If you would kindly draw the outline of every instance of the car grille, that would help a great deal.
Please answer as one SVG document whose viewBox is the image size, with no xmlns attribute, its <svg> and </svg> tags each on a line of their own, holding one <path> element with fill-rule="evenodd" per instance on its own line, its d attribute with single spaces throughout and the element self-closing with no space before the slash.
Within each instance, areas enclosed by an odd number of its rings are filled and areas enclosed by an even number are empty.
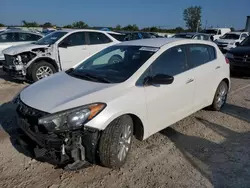
<svg viewBox="0 0 250 188">
<path fill-rule="evenodd" d="M 241 56 L 234 55 L 234 60 L 237 62 L 243 62 L 250 63 L 250 56 L 247 55 Z"/>
<path fill-rule="evenodd" d="M 46 133 L 47 131 L 44 126 L 38 125 L 38 119 L 42 117 L 43 116 L 47 115 L 48 113 L 38 110 L 28 106 L 22 102 L 19 96 L 18 96 L 14 102 L 17 106 L 17 112 L 21 118 L 27 122 L 30 126 L 30 129 L 35 132 L 39 132 Z"/>
<path fill-rule="evenodd" d="M 4 64 L 7 65 L 14 65 L 14 56 L 6 55 L 5 53 L 4 58 L 5 56 L 5 60 Z"/>
</svg>

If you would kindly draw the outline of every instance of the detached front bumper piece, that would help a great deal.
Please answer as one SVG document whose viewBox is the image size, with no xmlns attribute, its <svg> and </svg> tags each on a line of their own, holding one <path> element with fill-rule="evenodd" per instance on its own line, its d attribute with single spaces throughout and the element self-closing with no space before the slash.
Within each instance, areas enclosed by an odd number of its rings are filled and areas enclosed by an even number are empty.
<svg viewBox="0 0 250 188">
<path fill-rule="evenodd" d="M 4 63 L 2 68 L 3 70 L 3 71 L 7 73 L 10 76 L 16 79 L 23 80 L 27 79 L 26 78 L 26 73 L 25 69 L 21 68 L 23 67 L 18 67 L 18 68 L 14 66 L 6 66 Z"/>
<path fill-rule="evenodd" d="M 20 109 L 20 103 L 17 108 L 18 116 L 18 125 L 24 134 L 18 138 L 23 140 L 19 143 L 25 143 L 25 145 L 29 145 L 28 152 L 33 154 L 35 159 L 40 161 L 47 162 L 59 166 L 64 167 L 68 170 L 76 170 L 82 168 L 91 163 L 95 165 L 98 161 L 97 149 L 99 137 L 100 133 L 99 130 L 84 127 L 80 130 L 59 132 L 47 132 L 45 128 L 41 126 L 36 124 L 37 119 L 36 115 L 30 115 L 37 113 L 35 108 L 33 112 L 29 106 L 22 106 Z"/>
</svg>

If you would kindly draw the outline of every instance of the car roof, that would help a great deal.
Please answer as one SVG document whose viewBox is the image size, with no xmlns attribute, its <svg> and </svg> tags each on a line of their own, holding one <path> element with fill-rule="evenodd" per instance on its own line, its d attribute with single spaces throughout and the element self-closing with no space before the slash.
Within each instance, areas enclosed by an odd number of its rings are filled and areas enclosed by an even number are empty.
<svg viewBox="0 0 250 188">
<path fill-rule="evenodd" d="M 61 29 L 56 31 L 63 32 L 69 32 L 67 33 L 71 32 L 73 33 L 76 32 L 82 31 L 89 32 L 97 32 L 104 33 L 108 33 L 108 31 L 97 30 L 91 29 Z"/>
<path fill-rule="evenodd" d="M 22 33 L 33 34 L 43 36 L 43 34 L 35 32 L 22 30 L 13 30 L 9 29 L 11 30 L 7 30 L 2 33 Z"/>
<path fill-rule="evenodd" d="M 139 46 L 157 47 L 161 47 L 167 44 L 178 41 L 182 40 L 184 39 L 174 38 L 149 38 L 151 39 L 146 39 L 134 40 L 123 42 L 116 45 L 118 45 Z"/>
</svg>

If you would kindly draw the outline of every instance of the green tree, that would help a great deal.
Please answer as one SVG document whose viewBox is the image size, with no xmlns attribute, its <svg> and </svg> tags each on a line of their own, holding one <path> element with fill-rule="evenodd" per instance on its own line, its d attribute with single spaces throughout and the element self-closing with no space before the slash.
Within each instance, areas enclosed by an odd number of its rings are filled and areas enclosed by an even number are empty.
<svg viewBox="0 0 250 188">
<path fill-rule="evenodd" d="M 62 27 L 64 28 L 72 28 L 72 25 L 68 24 L 70 25 L 66 25 Z"/>
<path fill-rule="evenodd" d="M 118 31 L 122 29 L 121 25 L 118 24 L 115 28 L 115 30 L 119 30 Z"/>
<path fill-rule="evenodd" d="M 53 27 L 53 25 L 49 22 L 47 22 L 43 24 L 42 27 L 49 28 Z"/>
<path fill-rule="evenodd" d="M 26 22 L 24 19 L 22 22 L 24 27 L 39 27 L 39 24 L 36 22 Z"/>
<path fill-rule="evenodd" d="M 88 28 L 88 26 L 85 22 L 81 21 L 77 21 L 79 22 L 74 22 L 72 25 L 73 28 L 84 29 L 84 28 Z"/>
<path fill-rule="evenodd" d="M 198 27 L 199 30 L 201 26 L 201 16 L 202 10 L 201 6 L 192 6 L 187 8 L 186 8 L 183 13 L 183 18 L 186 23 L 186 27 L 192 31 L 196 31 Z"/>
<path fill-rule="evenodd" d="M 137 25 L 135 24 L 131 25 L 129 25 L 124 27 L 123 30 L 130 31 L 139 31 L 139 29 Z"/>
<path fill-rule="evenodd" d="M 5 25 L 1 23 L 0 22 L 0 27 L 4 27 Z"/>
</svg>

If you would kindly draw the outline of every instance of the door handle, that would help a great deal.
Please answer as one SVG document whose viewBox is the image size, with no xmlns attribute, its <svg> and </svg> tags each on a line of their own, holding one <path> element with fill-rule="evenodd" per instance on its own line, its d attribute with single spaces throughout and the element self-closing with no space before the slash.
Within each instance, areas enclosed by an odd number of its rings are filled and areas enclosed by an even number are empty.
<svg viewBox="0 0 250 188">
<path fill-rule="evenodd" d="M 217 65 L 216 69 L 220 69 L 222 67 L 218 66 Z"/>
<path fill-rule="evenodd" d="M 185 83 L 187 84 L 191 83 L 195 80 L 194 79 L 190 79 Z"/>
</svg>

